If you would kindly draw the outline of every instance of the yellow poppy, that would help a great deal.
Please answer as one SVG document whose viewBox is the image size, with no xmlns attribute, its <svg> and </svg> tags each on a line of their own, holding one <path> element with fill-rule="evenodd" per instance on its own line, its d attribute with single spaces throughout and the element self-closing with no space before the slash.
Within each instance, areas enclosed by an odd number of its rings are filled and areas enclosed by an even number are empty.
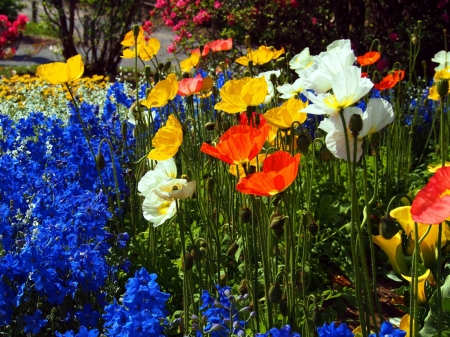
<svg viewBox="0 0 450 337">
<path fill-rule="evenodd" d="M 222 100 L 213 107 L 217 110 L 222 110 L 228 113 L 239 113 L 245 111 L 248 106 L 257 106 L 263 103 L 267 95 L 268 91 L 267 83 L 264 77 L 256 78 L 245 77 L 239 80 L 230 80 L 221 88 L 220 93 Z"/>
<path fill-rule="evenodd" d="M 281 50 L 277 50 L 273 47 L 261 46 L 256 50 L 251 50 L 249 49 L 246 55 L 236 59 L 236 62 L 244 66 L 248 66 L 248 61 L 252 61 L 254 65 L 262 65 L 267 63 L 274 59 L 279 58 L 285 51 L 283 47 Z"/>
<path fill-rule="evenodd" d="M 294 98 L 290 98 L 279 107 L 273 108 L 267 111 L 264 115 L 265 119 L 272 125 L 278 128 L 283 129 L 291 128 L 291 127 L 294 122 L 302 123 L 307 119 L 307 114 L 299 111 L 306 107 L 308 103 L 304 103 L 300 100 Z"/>
<path fill-rule="evenodd" d="M 53 84 L 62 84 L 70 82 L 77 79 L 81 77 L 84 71 L 84 64 L 80 55 L 79 54 L 75 56 L 68 59 L 66 63 L 60 62 L 56 62 L 42 65 L 38 66 L 35 75 Z"/>
<path fill-rule="evenodd" d="M 425 293 L 425 282 L 428 278 L 430 275 L 430 269 L 428 269 L 424 274 L 418 277 L 418 292 L 417 296 L 418 300 L 418 303 L 421 304 L 427 303 L 427 301 Z M 411 283 L 412 281 L 412 277 L 408 276 L 402 274 L 402 277 Z"/>
<path fill-rule="evenodd" d="M 402 232 L 400 231 L 390 239 L 386 239 L 381 235 L 373 236 L 372 234 L 372 239 L 374 243 L 378 245 L 387 255 L 390 262 L 395 272 L 399 274 L 406 274 L 408 271 L 402 250 L 402 243 L 400 233 Z"/>
<path fill-rule="evenodd" d="M 134 46 L 135 44 L 135 40 L 134 33 L 133 29 L 126 33 L 126 34 L 122 42 L 121 43 L 122 45 L 127 47 Z M 142 26 L 140 26 L 139 29 L 137 40 L 138 45 L 144 41 L 144 31 Z"/>
<path fill-rule="evenodd" d="M 159 52 L 160 46 L 160 41 L 156 38 L 152 38 L 145 42 L 139 43 L 137 47 L 138 51 L 138 55 L 141 60 L 146 61 L 150 60 L 152 58 Z M 128 49 L 124 49 L 121 57 L 124 58 L 134 58 L 135 56 L 135 51 L 134 49 L 126 48 Z"/>
<path fill-rule="evenodd" d="M 175 74 L 171 73 L 167 77 L 166 79 L 159 82 L 155 85 L 148 95 L 146 99 L 141 101 L 141 104 L 145 106 L 149 109 L 155 107 L 161 107 L 167 104 L 169 100 L 173 99 L 177 93 L 178 89 L 178 84 L 177 79 Z"/>
<path fill-rule="evenodd" d="M 436 261 L 436 252 L 438 233 L 438 226 L 432 226 L 429 231 L 427 235 L 424 239 L 420 244 L 421 258 L 422 256 L 423 263 L 426 268 L 431 268 L 435 265 Z M 396 219 L 405 231 L 405 234 L 413 240 L 415 239 L 414 231 L 414 221 L 411 214 L 411 206 L 403 206 L 395 209 L 390 212 L 390 216 Z M 428 230 L 429 224 L 418 223 L 418 234 L 419 240 Z M 446 240 L 446 236 L 442 236 L 442 245 L 444 245 Z"/>
<path fill-rule="evenodd" d="M 182 72 L 190 73 L 191 68 L 195 68 L 198 64 L 200 60 L 201 56 L 200 51 L 194 50 L 196 51 L 193 51 L 190 57 L 180 62 L 180 67 Z"/>
<path fill-rule="evenodd" d="M 182 126 L 175 116 L 173 114 L 168 116 L 168 120 L 165 126 L 159 129 L 152 141 L 152 145 L 156 148 L 151 150 L 147 157 L 154 160 L 166 160 L 172 157 L 177 153 L 180 146 L 182 142 L 183 137 Z"/>
<path fill-rule="evenodd" d="M 427 167 L 428 171 L 432 173 L 436 173 L 437 170 L 442 167 L 442 163 L 438 163 L 440 164 L 429 164 Z M 445 164 L 445 166 L 450 166 L 450 162 L 446 161 Z"/>
</svg>

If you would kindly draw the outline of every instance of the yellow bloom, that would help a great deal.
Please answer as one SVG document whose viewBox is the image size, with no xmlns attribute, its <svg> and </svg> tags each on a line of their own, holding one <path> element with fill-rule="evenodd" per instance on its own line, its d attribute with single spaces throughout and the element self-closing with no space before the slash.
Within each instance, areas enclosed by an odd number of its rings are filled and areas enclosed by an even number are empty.
<svg viewBox="0 0 450 337">
<path fill-rule="evenodd" d="M 436 261 L 436 252 L 438 233 L 438 226 L 431 226 L 431 227 L 427 235 L 424 239 L 420 244 L 421 255 L 423 263 L 426 268 L 431 268 L 435 265 Z M 405 234 L 413 240 L 415 239 L 414 228 L 414 222 L 412 218 L 411 211 L 411 206 L 403 206 L 395 209 L 390 212 L 390 216 L 396 219 L 405 231 Z M 424 224 L 418 223 L 418 234 L 419 240 L 428 230 L 429 224 Z M 446 240 L 446 236 L 442 236 L 442 245 L 444 245 Z"/>
<path fill-rule="evenodd" d="M 67 63 L 57 62 L 47 64 L 38 66 L 35 75 L 53 84 L 63 84 L 77 79 L 81 77 L 84 71 L 84 65 L 80 54 L 75 56 L 68 59 Z"/>
<path fill-rule="evenodd" d="M 278 128 L 282 129 L 286 129 L 291 128 L 291 125 L 295 122 L 302 123 L 307 119 L 307 114 L 299 111 L 306 107 L 308 103 L 304 103 L 300 100 L 294 98 L 290 98 L 279 107 L 274 108 L 267 111 L 264 115 L 265 119 L 272 125 Z"/>
<path fill-rule="evenodd" d="M 135 39 L 133 29 L 126 33 L 126 34 L 122 42 L 121 43 L 122 45 L 127 47 L 134 46 L 135 44 Z M 137 43 L 139 44 L 143 42 L 144 40 L 144 31 L 141 25 L 139 28 L 139 31 L 137 39 Z"/>
<path fill-rule="evenodd" d="M 442 163 L 438 163 L 440 164 L 432 164 L 428 165 L 428 168 L 427 166 L 429 172 L 434 173 L 440 168 L 442 167 Z M 450 166 L 450 162 L 445 162 L 445 166 Z"/>
<path fill-rule="evenodd" d="M 372 234 L 372 239 L 374 243 L 378 245 L 387 255 L 390 262 L 395 272 L 399 274 L 406 274 L 408 271 L 402 250 L 402 243 L 400 233 L 402 232 L 400 231 L 390 239 L 385 239 L 382 235 L 374 236 Z"/>
<path fill-rule="evenodd" d="M 284 47 L 277 51 L 274 47 L 261 46 L 256 50 L 251 50 L 249 49 L 246 55 L 236 59 L 236 62 L 244 66 L 248 66 L 248 61 L 252 61 L 254 65 L 262 65 L 267 63 L 274 59 L 279 58 L 285 52 Z"/>
<path fill-rule="evenodd" d="M 160 41 L 156 38 L 152 38 L 145 42 L 139 43 L 137 47 L 138 51 L 138 56 L 141 60 L 146 61 L 150 60 L 152 58 L 159 52 L 160 46 Z M 122 58 L 134 58 L 135 56 L 135 51 L 129 48 L 123 50 Z"/>
<path fill-rule="evenodd" d="M 194 50 L 196 51 L 193 51 L 190 57 L 180 62 L 180 67 L 182 72 L 190 73 L 191 68 L 195 68 L 198 64 L 200 60 L 201 56 L 200 51 Z"/>
<path fill-rule="evenodd" d="M 449 81 L 450 79 L 450 67 L 446 68 L 438 71 L 437 70 L 434 76 L 434 83 L 432 87 L 430 87 L 429 92 L 428 98 L 432 100 L 439 101 L 441 98 L 438 92 L 438 84 L 439 80 L 445 80 Z M 450 94 L 450 87 L 449 85 L 448 94 Z"/>
<path fill-rule="evenodd" d="M 426 296 L 425 293 L 425 282 L 430 275 L 430 269 L 428 269 L 424 274 L 418 277 L 418 293 L 417 295 L 419 304 L 423 304 L 427 302 Z M 411 283 L 412 281 L 412 277 L 408 276 L 402 274 L 402 277 Z"/>
<path fill-rule="evenodd" d="M 406 332 L 406 333 L 405 337 L 408 337 L 415 336 L 415 334 L 411 334 L 410 331 L 410 324 L 411 318 L 409 314 L 405 314 L 401 319 L 399 329 L 400 329 Z"/>
<path fill-rule="evenodd" d="M 222 110 L 228 113 L 239 113 L 245 111 L 248 106 L 256 106 L 264 102 L 268 92 L 267 83 L 264 77 L 256 78 L 245 77 L 239 80 L 230 80 L 221 88 L 220 93 L 222 100 L 213 107 L 217 110 Z"/>
<path fill-rule="evenodd" d="M 154 160 L 166 160 L 172 157 L 177 153 L 180 146 L 182 142 L 183 137 L 182 126 L 175 116 L 173 114 L 168 117 L 167 124 L 158 131 L 153 139 L 152 144 L 155 148 L 151 150 L 147 157 Z"/>
<path fill-rule="evenodd" d="M 146 99 L 141 101 L 141 104 L 145 106 L 149 109 L 155 107 L 161 107 L 167 104 L 169 100 L 173 99 L 177 93 L 178 89 L 178 84 L 177 79 L 175 74 L 172 73 L 168 75 L 166 79 L 161 81 L 156 84 L 150 92 Z"/>
</svg>

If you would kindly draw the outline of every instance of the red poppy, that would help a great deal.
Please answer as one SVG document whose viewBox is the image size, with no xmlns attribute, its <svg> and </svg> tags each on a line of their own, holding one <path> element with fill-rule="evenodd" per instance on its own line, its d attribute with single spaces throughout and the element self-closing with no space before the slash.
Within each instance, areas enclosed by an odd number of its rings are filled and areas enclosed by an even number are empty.
<svg viewBox="0 0 450 337">
<path fill-rule="evenodd" d="M 220 137 L 219 141 L 215 147 L 205 143 L 201 147 L 200 151 L 217 158 L 231 165 L 238 165 L 250 162 L 261 150 L 266 140 L 271 126 L 266 125 L 260 129 L 258 129 L 245 125 L 238 125 L 230 128 Z"/>
<path fill-rule="evenodd" d="M 204 78 L 203 79 L 199 73 L 195 78 L 184 78 L 178 82 L 178 90 L 177 94 L 181 96 L 188 96 L 202 92 L 208 91 L 212 86 L 213 82 L 211 77 Z"/>
<path fill-rule="evenodd" d="M 419 191 L 412 204 L 411 209 L 411 214 L 414 221 L 416 222 L 428 224 L 438 224 L 450 217 L 450 167 L 446 166 L 437 170 L 435 174 L 430 180 L 426 186 Z"/>
<path fill-rule="evenodd" d="M 393 88 L 398 82 L 404 78 L 405 72 L 404 70 L 397 70 L 392 73 L 391 73 L 384 77 L 382 81 L 374 85 L 375 88 L 380 91 Z"/>
<path fill-rule="evenodd" d="M 267 124 L 263 114 L 255 112 L 252 112 L 252 116 L 249 124 L 247 114 L 248 113 L 244 112 L 240 114 L 240 125 L 249 125 L 253 127 L 260 128 Z"/>
<path fill-rule="evenodd" d="M 250 194 L 262 196 L 271 196 L 283 191 L 293 183 L 297 175 L 301 155 L 297 154 L 293 157 L 287 152 L 279 151 L 267 157 L 264 161 L 262 171 L 241 178 L 236 187 L 237 190 L 245 194 Z"/>
<path fill-rule="evenodd" d="M 230 50 L 231 49 L 233 44 L 232 42 L 232 38 L 229 38 L 225 40 L 217 40 L 210 42 L 205 45 L 205 47 L 208 46 L 208 50 L 210 50 L 213 52 L 217 52 Z"/>
<path fill-rule="evenodd" d="M 379 53 L 375 51 L 370 51 L 372 52 L 368 52 L 362 56 L 358 56 L 357 58 L 357 62 L 362 66 L 366 66 L 371 65 L 378 61 L 380 58 L 380 53 Z"/>
</svg>

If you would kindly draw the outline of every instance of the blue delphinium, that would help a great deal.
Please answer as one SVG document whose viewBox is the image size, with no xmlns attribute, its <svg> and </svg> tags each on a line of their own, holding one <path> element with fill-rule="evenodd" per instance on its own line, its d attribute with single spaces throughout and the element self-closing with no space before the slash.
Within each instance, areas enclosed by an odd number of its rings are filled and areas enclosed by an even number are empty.
<svg viewBox="0 0 450 337">
<path fill-rule="evenodd" d="M 341 323 L 337 328 L 333 322 L 329 324 L 325 323 L 322 327 L 318 327 L 317 330 L 319 337 L 353 337 L 354 335 L 350 329 L 349 329 L 345 323 Z"/>
<path fill-rule="evenodd" d="M 36 310 L 34 315 L 32 316 L 25 316 L 24 319 L 26 325 L 23 332 L 28 333 L 37 334 L 41 329 L 41 328 L 45 327 L 48 321 L 47 319 L 43 319 L 42 316 L 42 311 L 40 310 Z"/>
<path fill-rule="evenodd" d="M 380 329 L 380 334 L 379 332 L 380 337 L 402 337 L 406 336 L 406 332 L 402 330 L 398 329 L 395 329 L 389 321 L 384 321 L 386 322 L 383 322 Z M 376 337 L 376 333 L 375 335 L 374 333 L 369 335 L 369 337 Z"/>
<path fill-rule="evenodd" d="M 103 320 L 105 320 L 104 327 L 106 330 L 105 334 L 108 336 L 163 336 L 164 327 L 160 322 L 165 322 L 165 318 L 167 314 L 166 307 L 166 302 L 170 295 L 160 291 L 160 287 L 156 281 L 156 274 L 149 274 L 144 267 L 139 270 L 135 274 L 135 276 L 129 279 L 125 287 L 127 292 L 123 295 L 122 306 L 115 302 L 106 306 L 104 310 Z"/>
<path fill-rule="evenodd" d="M 275 337 L 301 337 L 299 333 L 295 332 L 291 332 L 291 327 L 288 325 L 286 325 L 279 329 L 277 328 L 272 328 L 265 334 L 261 334 L 257 335 L 263 337 L 261 336 L 268 337 L 268 336 Z"/>
</svg>

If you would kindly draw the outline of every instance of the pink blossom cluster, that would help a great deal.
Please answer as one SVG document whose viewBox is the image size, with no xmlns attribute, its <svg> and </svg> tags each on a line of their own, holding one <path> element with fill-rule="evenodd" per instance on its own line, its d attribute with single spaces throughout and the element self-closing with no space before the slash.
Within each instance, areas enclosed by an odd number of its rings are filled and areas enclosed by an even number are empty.
<svg viewBox="0 0 450 337">
<path fill-rule="evenodd" d="M 198 12 L 198 14 L 193 17 L 193 21 L 196 25 L 200 25 L 209 22 L 211 19 L 211 15 L 206 10 L 202 9 Z"/>
<path fill-rule="evenodd" d="M 28 17 L 23 14 L 19 14 L 18 18 L 13 22 L 9 22 L 7 15 L 0 14 L 0 58 L 5 57 L 11 57 L 16 53 L 16 48 L 14 47 L 20 36 L 20 33 L 24 31 L 26 27 L 28 21 Z"/>
</svg>

